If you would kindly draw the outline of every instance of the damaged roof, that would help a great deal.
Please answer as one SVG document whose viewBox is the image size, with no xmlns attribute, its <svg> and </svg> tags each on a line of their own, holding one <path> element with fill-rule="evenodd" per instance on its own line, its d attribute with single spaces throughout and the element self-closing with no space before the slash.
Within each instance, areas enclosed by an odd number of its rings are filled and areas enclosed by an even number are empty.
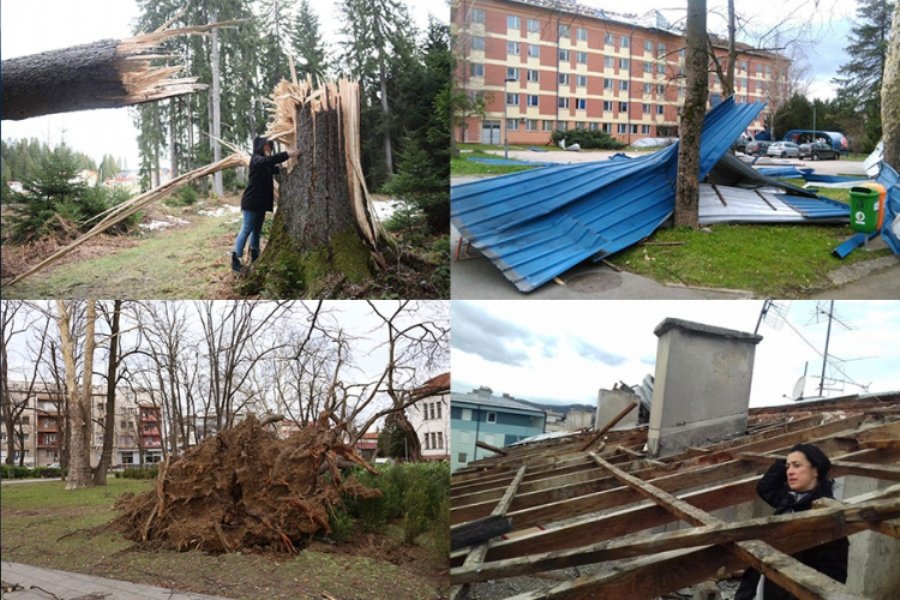
<svg viewBox="0 0 900 600">
<path fill-rule="evenodd" d="M 868 529 L 897 530 L 886 521 L 900 516 L 900 488 L 897 484 L 802 513 L 734 521 L 713 517 L 709 513 L 756 499 L 756 483 L 768 466 L 798 442 L 815 442 L 832 460 L 834 477 L 853 475 L 892 482 L 900 482 L 900 391 L 794 403 L 782 406 L 750 409 L 745 434 L 657 459 L 646 455 L 647 427 L 610 431 L 598 440 L 593 432 L 505 448 L 508 454 L 475 461 L 453 473 L 451 491 L 451 533 L 490 518 L 511 519 L 511 532 L 451 553 L 452 599 L 489 580 L 494 588 L 513 577 L 531 576 L 525 585 L 534 588 L 513 598 L 652 598 L 709 580 L 726 578 L 748 566 L 770 562 L 771 577 L 812 594 L 849 594 L 845 586 L 807 568 L 806 576 L 798 577 L 797 562 L 787 554 Z M 579 577 L 557 573 L 534 578 L 549 571 L 586 566 Z M 657 533 L 659 527 L 684 521 L 689 526 Z M 852 516 L 867 513 L 865 520 Z"/>
</svg>

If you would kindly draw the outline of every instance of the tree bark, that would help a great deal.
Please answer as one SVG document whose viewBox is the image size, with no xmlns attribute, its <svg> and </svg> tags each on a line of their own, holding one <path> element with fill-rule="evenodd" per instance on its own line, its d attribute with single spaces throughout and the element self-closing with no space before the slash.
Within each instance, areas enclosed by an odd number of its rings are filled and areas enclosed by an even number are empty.
<svg viewBox="0 0 900 600">
<path fill-rule="evenodd" d="M 89 454 L 89 439 L 85 432 L 90 426 L 90 421 L 86 417 L 88 413 L 83 405 L 85 393 L 78 394 L 75 358 L 75 346 L 70 329 L 71 319 L 64 301 L 56 300 L 57 308 L 57 316 L 60 332 L 65 370 L 68 403 L 66 420 L 70 429 L 68 445 L 68 474 L 66 486 L 68 490 L 91 486 L 91 478 Z M 86 343 L 85 354 L 85 373 L 89 372 L 87 367 L 92 367 L 92 359 L 88 358 L 88 350 L 93 350 L 93 344 L 89 349 Z M 89 310 L 87 330 L 87 334 L 93 335 L 93 311 Z M 90 398 L 90 377 L 84 382 L 86 386 L 86 396 Z M 87 306 L 91 306 L 90 299 Z"/>
<path fill-rule="evenodd" d="M 679 132 L 678 167 L 674 213 L 674 226 L 698 227 L 699 182 L 699 163 L 700 137 L 706 106 L 708 91 L 708 82 L 706 40 L 706 0 L 688 0 L 686 67 L 686 95 L 681 117 Z"/>
<path fill-rule="evenodd" d="M 211 39 L 211 69 L 212 73 L 211 98 L 211 142 L 215 162 L 221 161 L 221 146 L 219 141 L 221 137 L 221 102 L 220 79 L 220 60 L 218 30 L 214 28 Z M 220 198 L 224 195 L 222 171 L 216 171 L 213 176 L 213 193 Z M 214 15 L 213 21 L 217 20 Z"/>
<path fill-rule="evenodd" d="M 884 152 L 883 160 L 887 164 L 900 171 L 900 1 L 895 6 L 892 29 L 888 44 L 888 52 L 883 75 L 881 95 L 882 102 L 881 115 L 883 132 Z"/>
<path fill-rule="evenodd" d="M 104 431 L 103 444 L 100 459 L 94 473 L 94 485 L 107 485 L 107 473 L 112 460 L 112 456 L 115 434 L 115 426 L 116 388 L 119 362 L 120 358 L 119 353 L 120 316 L 121 312 L 122 300 L 114 300 L 112 319 L 110 326 L 110 346 L 107 367 L 106 410 L 104 422 Z"/>
</svg>

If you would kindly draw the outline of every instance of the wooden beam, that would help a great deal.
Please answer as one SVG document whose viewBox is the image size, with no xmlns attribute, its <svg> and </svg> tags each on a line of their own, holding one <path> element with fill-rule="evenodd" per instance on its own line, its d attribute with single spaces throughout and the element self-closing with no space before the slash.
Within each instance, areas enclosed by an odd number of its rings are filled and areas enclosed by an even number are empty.
<svg viewBox="0 0 900 600">
<path fill-rule="evenodd" d="M 900 439 L 875 439 L 871 440 L 864 440 L 859 442 L 859 448 L 865 448 L 890 449 L 900 449 Z"/>
<path fill-rule="evenodd" d="M 496 447 L 485 442 L 481 440 L 477 440 L 475 445 L 486 450 L 490 451 L 502 456 L 506 456 L 509 454 L 506 450 Z"/>
<path fill-rule="evenodd" d="M 476 569 L 462 567 L 451 571 L 452 583 L 467 583 L 535 573 L 539 571 L 556 569 L 652 554 L 685 548 L 733 542 L 757 538 L 775 540 L 791 535 L 818 528 L 829 528 L 847 523 L 865 522 L 874 527 L 900 515 L 900 485 L 893 486 L 894 497 L 850 505 L 840 505 L 797 513 L 760 518 L 734 523 L 726 523 L 661 533 L 632 535 L 582 547 L 487 563 Z"/>
<path fill-rule="evenodd" d="M 602 428 L 595 434 L 590 437 L 580 448 L 582 452 L 593 446 L 596 441 L 620 421 L 638 405 L 638 402 L 633 401 L 615 416 Z"/>
<path fill-rule="evenodd" d="M 756 540 L 738 542 L 724 546 L 724 548 L 752 566 L 769 579 L 801 600 L 847 599 L 854 598 L 843 584 L 804 564 L 764 542 Z M 660 489 L 628 474 L 594 454 L 590 454 L 593 459 L 620 480 L 680 518 L 695 525 L 722 525 L 723 521 Z"/>
<path fill-rule="evenodd" d="M 900 467 L 889 465 L 879 465 L 852 461 L 838 460 L 831 461 L 832 469 L 830 476 L 835 477 L 854 475 L 894 481 L 900 481 Z M 745 452 L 737 454 L 736 458 L 752 462 L 770 464 L 774 461 L 784 457 L 767 454 Z M 877 446 L 878 449 L 887 448 L 893 450 L 891 446 Z"/>
</svg>

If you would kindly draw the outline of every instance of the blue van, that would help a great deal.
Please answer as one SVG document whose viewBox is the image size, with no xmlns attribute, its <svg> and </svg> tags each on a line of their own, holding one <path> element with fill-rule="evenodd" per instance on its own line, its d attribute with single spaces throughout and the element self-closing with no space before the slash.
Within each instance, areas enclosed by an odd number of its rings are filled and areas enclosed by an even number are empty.
<svg viewBox="0 0 900 600">
<path fill-rule="evenodd" d="M 818 130 L 801 130 L 797 129 L 788 131 L 785 135 L 783 139 L 799 145 L 803 143 L 808 143 L 820 139 L 824 139 L 830 146 L 844 154 L 849 153 L 849 144 L 847 139 L 842 133 L 838 132 Z"/>
</svg>

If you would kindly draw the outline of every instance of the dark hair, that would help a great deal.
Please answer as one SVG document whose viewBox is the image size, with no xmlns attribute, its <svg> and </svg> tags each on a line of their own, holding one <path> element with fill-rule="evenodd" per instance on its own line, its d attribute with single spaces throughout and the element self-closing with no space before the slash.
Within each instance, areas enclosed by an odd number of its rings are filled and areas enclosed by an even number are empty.
<svg viewBox="0 0 900 600">
<path fill-rule="evenodd" d="M 789 453 L 795 452 L 799 452 L 803 453 L 817 472 L 817 488 L 821 491 L 824 496 L 833 498 L 833 492 L 834 480 L 827 477 L 831 467 L 831 462 L 825 453 L 815 445 L 803 443 L 798 443 L 791 448 Z"/>
</svg>

